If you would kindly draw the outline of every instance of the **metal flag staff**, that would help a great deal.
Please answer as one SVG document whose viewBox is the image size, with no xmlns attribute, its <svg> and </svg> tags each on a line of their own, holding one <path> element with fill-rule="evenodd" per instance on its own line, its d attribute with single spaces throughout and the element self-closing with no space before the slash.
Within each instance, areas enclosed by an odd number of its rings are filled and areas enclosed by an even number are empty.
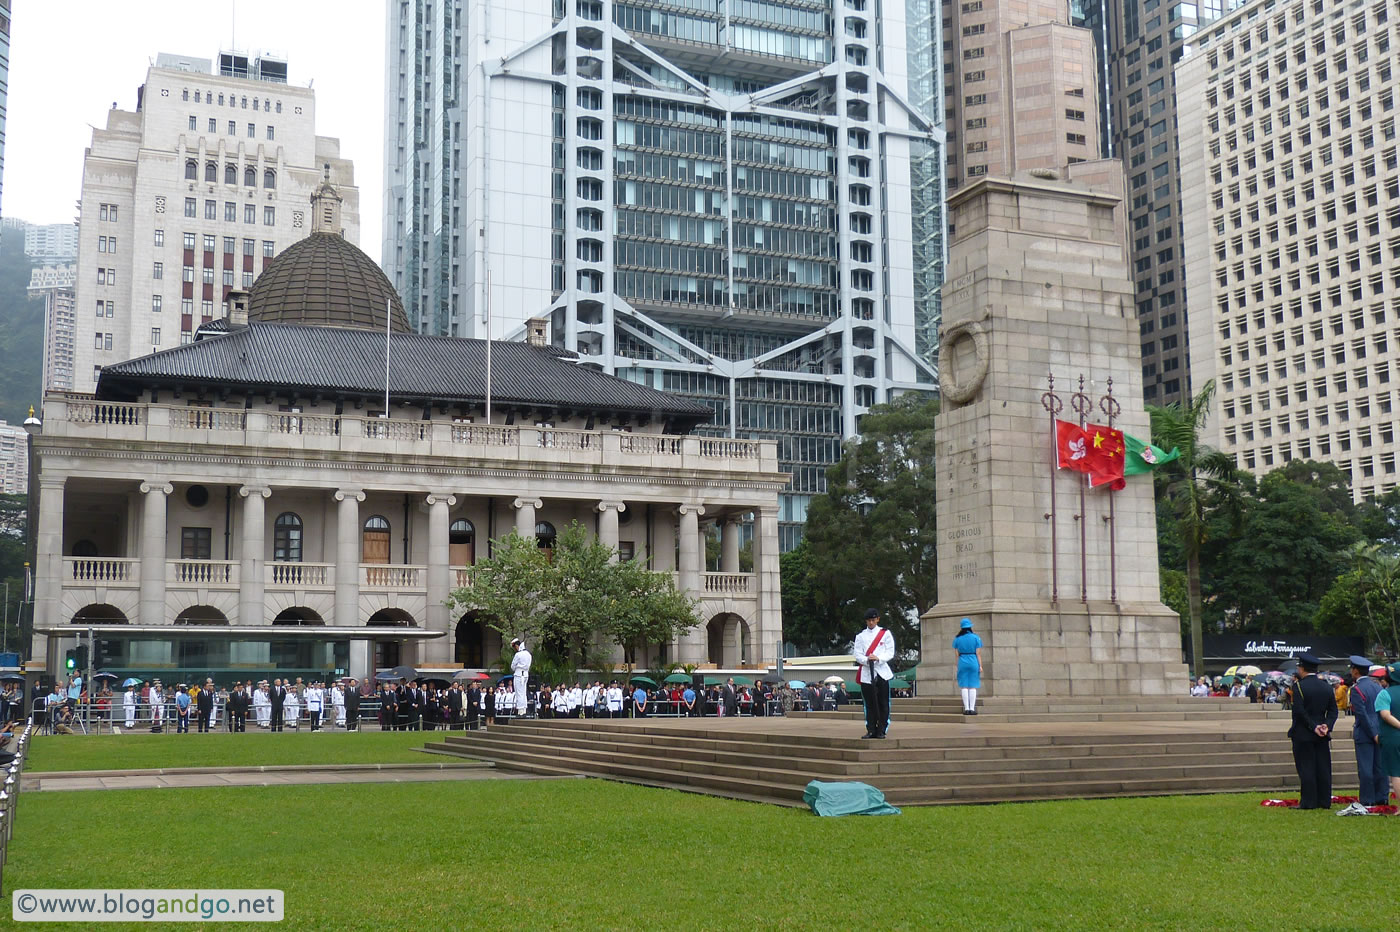
<svg viewBox="0 0 1400 932">
<path fill-rule="evenodd" d="M 1116 496 L 1110 491 L 1108 496 L 1109 512 L 1104 518 L 1109 528 L 1110 582 L 1110 601 L 1117 603 L 1116 580 L 1116 513 L 1115 506 Z M 1113 380 L 1111 376 L 1107 380 L 1107 393 L 1099 400 L 1099 409 L 1107 417 L 1107 426 L 1112 430 L 1116 418 L 1121 414 L 1121 406 L 1113 396 Z"/>
<path fill-rule="evenodd" d="M 1048 390 L 1041 395 L 1041 402 L 1048 415 L 1049 442 L 1051 455 L 1050 484 L 1050 510 L 1043 517 L 1050 522 L 1052 567 L 1052 582 L 1051 603 L 1058 603 L 1058 572 L 1057 509 L 1056 489 L 1058 456 L 1056 421 L 1063 408 L 1063 401 L 1054 390 L 1054 374 L 1048 373 Z"/>
<path fill-rule="evenodd" d="M 1073 517 L 1079 524 L 1080 537 L 1081 591 L 1081 603 L 1087 604 L 1087 518 L 1085 489 L 1089 482 L 1088 473 L 1082 473 L 1079 488 L 1079 513 Z M 1093 411 L 1093 403 L 1089 396 L 1083 392 L 1085 377 L 1081 373 L 1078 378 L 1078 390 L 1071 395 L 1071 408 L 1079 415 L 1079 426 L 1082 431 L 1086 427 L 1087 416 Z"/>
</svg>

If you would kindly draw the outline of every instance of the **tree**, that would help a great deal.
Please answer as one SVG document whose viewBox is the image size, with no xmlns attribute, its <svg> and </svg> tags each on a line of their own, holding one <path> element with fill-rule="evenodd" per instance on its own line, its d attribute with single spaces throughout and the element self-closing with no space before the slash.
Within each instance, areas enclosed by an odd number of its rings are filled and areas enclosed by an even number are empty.
<svg viewBox="0 0 1400 932">
<path fill-rule="evenodd" d="M 495 544 L 493 556 L 476 564 L 472 585 L 455 591 L 448 601 L 454 608 L 480 611 L 487 625 L 507 637 L 521 636 L 536 646 L 543 660 L 554 666 L 576 665 L 599 669 L 607 659 L 598 655 L 600 642 L 618 643 L 630 655 L 647 643 L 665 642 L 696 625 L 695 604 L 676 588 L 672 574 L 652 572 L 636 561 L 614 561 L 615 553 L 591 535 L 575 521 L 558 537 L 550 557 L 533 540 L 514 533 Z"/>
<path fill-rule="evenodd" d="M 1345 550 L 1343 555 L 1351 562 L 1351 570 L 1337 577 L 1322 599 L 1314 619 L 1314 627 L 1321 634 L 1361 635 L 1390 655 L 1400 652 L 1400 557 L 1384 551 L 1377 544 L 1358 542 Z"/>
<path fill-rule="evenodd" d="M 1225 612 L 1232 630 L 1262 634 L 1298 633 L 1310 630 L 1322 599 L 1346 564 L 1345 549 L 1359 537 L 1350 519 L 1353 509 L 1344 474 L 1333 464 L 1296 461 L 1260 479 L 1257 496 L 1246 503 L 1239 533 L 1228 540 L 1220 550 L 1216 562 L 1214 603 Z"/>
<path fill-rule="evenodd" d="M 843 647 L 838 636 L 838 607 L 833 577 L 814 572 L 814 560 L 810 542 L 805 537 L 796 547 L 780 556 L 781 594 L 784 638 L 795 645 L 800 652 L 824 654 Z"/>
<path fill-rule="evenodd" d="M 1204 662 L 1202 629 L 1201 549 L 1210 527 L 1209 507 L 1236 508 L 1239 501 L 1236 468 L 1231 458 L 1201 442 L 1200 435 L 1206 424 L 1215 387 L 1215 381 L 1210 379 L 1185 407 L 1179 402 L 1162 407 L 1148 406 L 1154 444 L 1165 449 L 1178 449 L 1181 456 L 1156 471 L 1158 494 L 1170 505 L 1186 566 L 1193 673 L 1201 676 Z"/>
<path fill-rule="evenodd" d="M 839 462 L 828 471 L 828 493 L 815 497 L 810 505 L 805 538 L 810 548 L 808 575 L 822 582 L 818 604 L 829 607 L 795 622 L 813 640 L 836 644 L 848 641 L 859 631 L 864 608 L 878 607 L 903 650 L 917 652 L 917 627 L 908 618 L 928 612 L 937 602 L 936 499 L 934 421 L 939 409 L 938 401 L 910 393 L 888 404 L 875 406 L 860 420 L 861 437 L 849 442 Z"/>
</svg>

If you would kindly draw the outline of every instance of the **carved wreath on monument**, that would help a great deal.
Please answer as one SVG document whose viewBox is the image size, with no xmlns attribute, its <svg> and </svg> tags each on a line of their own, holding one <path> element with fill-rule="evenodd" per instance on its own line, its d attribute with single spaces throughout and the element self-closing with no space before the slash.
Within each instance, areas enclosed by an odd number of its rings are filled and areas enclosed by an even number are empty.
<svg viewBox="0 0 1400 932">
<path fill-rule="evenodd" d="M 988 373 L 989 363 L 988 340 L 986 332 L 980 322 L 967 320 L 952 325 L 944 330 L 939 351 L 939 373 L 941 398 L 959 404 L 970 402 L 976 395 Z M 972 358 L 967 360 L 969 350 Z"/>
</svg>

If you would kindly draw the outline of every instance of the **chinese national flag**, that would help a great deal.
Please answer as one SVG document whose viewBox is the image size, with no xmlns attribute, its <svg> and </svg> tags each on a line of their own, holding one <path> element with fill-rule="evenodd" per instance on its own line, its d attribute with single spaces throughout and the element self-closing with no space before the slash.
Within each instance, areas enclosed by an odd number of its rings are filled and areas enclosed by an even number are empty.
<svg viewBox="0 0 1400 932">
<path fill-rule="evenodd" d="M 1123 433 L 1117 429 L 1090 423 L 1081 428 L 1071 422 L 1056 420 L 1057 457 L 1059 468 L 1067 468 L 1086 473 L 1091 487 L 1108 484 L 1111 489 L 1117 490 L 1125 487 L 1124 472 L 1126 447 Z"/>
</svg>

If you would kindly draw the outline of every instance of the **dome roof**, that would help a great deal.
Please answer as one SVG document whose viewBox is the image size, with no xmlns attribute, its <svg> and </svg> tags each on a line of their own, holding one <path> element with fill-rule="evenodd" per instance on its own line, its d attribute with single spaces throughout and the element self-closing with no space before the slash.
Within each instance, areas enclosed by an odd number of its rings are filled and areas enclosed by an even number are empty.
<svg viewBox="0 0 1400 932">
<path fill-rule="evenodd" d="M 248 319 L 259 322 L 327 326 L 384 331 L 386 307 L 390 309 L 392 331 L 409 333 L 412 329 L 401 301 L 389 279 L 371 258 L 336 232 L 314 232 L 278 255 L 254 283 L 248 298 Z"/>
</svg>

